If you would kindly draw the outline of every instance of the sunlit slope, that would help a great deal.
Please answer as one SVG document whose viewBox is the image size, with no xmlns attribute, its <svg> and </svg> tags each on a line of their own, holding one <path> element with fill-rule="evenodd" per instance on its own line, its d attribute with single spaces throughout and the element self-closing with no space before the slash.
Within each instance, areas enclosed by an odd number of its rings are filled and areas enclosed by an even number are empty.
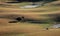
<svg viewBox="0 0 60 36">
<path fill-rule="evenodd" d="M 42 16 L 44 15 L 48 15 L 55 14 L 59 14 L 60 12 L 60 7 L 45 7 L 37 8 L 27 9 L 23 9 L 19 8 L 21 9 L 17 8 L 6 8 L 0 7 L 0 16 L 4 16 L 2 17 L 7 16 L 5 17 L 11 16 L 9 18 L 13 16 L 17 17 L 20 16 L 24 16 L 26 18 L 34 19 L 34 18 L 39 20 L 40 19 L 46 19 L 50 17 L 48 16 Z"/>
<path fill-rule="evenodd" d="M 60 7 L 41 7 L 41 8 L 32 8 L 32 9 L 21 9 L 21 8 L 4 8 L 2 7 L 0 8 L 0 36 L 60 36 L 59 32 L 60 33 L 60 29 L 51 29 L 49 28 L 49 30 L 46 30 L 46 27 L 49 27 L 51 24 L 50 25 L 49 24 L 40 24 L 40 23 L 38 24 L 39 23 L 17 22 L 17 23 L 9 23 L 9 21 L 13 20 L 11 18 L 15 18 L 20 16 L 23 16 L 28 19 L 29 18 L 29 19 L 39 20 L 40 19 L 40 20 L 43 19 L 44 20 L 44 19 L 47 19 L 51 17 L 47 15 L 55 15 L 55 14 L 60 14 Z M 45 16 L 44 16 L 45 15 Z M 49 26 L 48 25 L 49 25 Z"/>
</svg>

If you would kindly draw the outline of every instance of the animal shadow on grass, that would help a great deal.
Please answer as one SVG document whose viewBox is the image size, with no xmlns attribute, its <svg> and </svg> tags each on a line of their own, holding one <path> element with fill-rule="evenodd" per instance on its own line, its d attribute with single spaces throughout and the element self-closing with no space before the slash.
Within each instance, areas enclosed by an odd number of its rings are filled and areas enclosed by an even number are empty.
<svg viewBox="0 0 60 36">
<path fill-rule="evenodd" d="M 18 17 L 14 19 L 17 21 L 9 21 L 9 23 L 15 23 L 20 22 L 24 22 L 24 17 Z"/>
<path fill-rule="evenodd" d="M 34 23 L 42 24 L 47 22 L 43 20 L 41 20 L 29 19 L 22 17 L 18 17 L 14 19 L 17 21 L 9 21 L 9 23 L 13 23 L 22 22 Z"/>
<path fill-rule="evenodd" d="M 17 23 L 19 21 L 9 21 L 9 23 Z"/>
</svg>

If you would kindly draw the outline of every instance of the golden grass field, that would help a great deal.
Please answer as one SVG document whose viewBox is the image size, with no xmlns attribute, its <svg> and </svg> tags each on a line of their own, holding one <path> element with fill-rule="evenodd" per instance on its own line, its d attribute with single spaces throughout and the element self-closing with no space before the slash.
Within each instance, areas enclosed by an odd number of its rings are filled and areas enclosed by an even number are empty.
<svg viewBox="0 0 60 36">
<path fill-rule="evenodd" d="M 43 20 L 48 19 L 51 17 L 49 16 L 42 16 L 45 15 L 50 15 L 54 14 L 52 15 L 56 14 L 60 14 L 60 7 L 58 6 L 59 7 L 55 6 L 50 6 L 52 7 L 48 6 L 44 6 L 42 7 L 29 9 L 16 8 L 12 7 L 14 8 L 9 7 L 11 8 L 7 7 L 9 8 L 4 7 L 0 7 L 0 36 L 60 36 L 60 29 L 53 29 L 49 28 L 49 30 L 46 30 L 45 28 L 50 26 L 52 24 L 39 24 L 35 23 L 37 24 L 33 23 L 23 22 L 11 23 L 7 23 L 16 17 L 19 16 L 23 16 L 28 19 L 40 20 L 43 19 Z"/>
</svg>

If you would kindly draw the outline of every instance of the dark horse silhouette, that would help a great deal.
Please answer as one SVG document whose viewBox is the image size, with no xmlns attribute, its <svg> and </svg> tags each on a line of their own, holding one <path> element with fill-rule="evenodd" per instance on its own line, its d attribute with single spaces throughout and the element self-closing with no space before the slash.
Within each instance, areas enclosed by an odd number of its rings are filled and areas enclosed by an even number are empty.
<svg viewBox="0 0 60 36">
<path fill-rule="evenodd" d="M 24 21 L 24 17 L 17 17 L 16 20 L 19 21 Z"/>
<path fill-rule="evenodd" d="M 24 22 L 24 17 L 18 17 L 14 19 L 17 21 L 11 21 L 8 23 L 16 23 L 21 21 Z"/>
</svg>

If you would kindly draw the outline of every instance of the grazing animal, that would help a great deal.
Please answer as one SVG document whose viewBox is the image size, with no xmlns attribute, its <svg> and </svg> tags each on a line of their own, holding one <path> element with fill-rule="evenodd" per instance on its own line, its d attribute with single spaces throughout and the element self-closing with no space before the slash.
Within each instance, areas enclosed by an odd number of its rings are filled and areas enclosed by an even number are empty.
<svg viewBox="0 0 60 36">
<path fill-rule="evenodd" d="M 17 21 L 21 21 L 23 19 L 21 17 L 17 17 L 16 19 Z"/>
<path fill-rule="evenodd" d="M 21 17 L 17 17 L 16 20 L 19 21 L 25 21 L 24 17 L 23 16 Z"/>
<path fill-rule="evenodd" d="M 15 20 L 17 21 L 9 21 L 9 23 L 16 23 L 21 21 L 24 22 L 24 20 L 25 22 L 24 17 L 17 17 Z"/>
</svg>

